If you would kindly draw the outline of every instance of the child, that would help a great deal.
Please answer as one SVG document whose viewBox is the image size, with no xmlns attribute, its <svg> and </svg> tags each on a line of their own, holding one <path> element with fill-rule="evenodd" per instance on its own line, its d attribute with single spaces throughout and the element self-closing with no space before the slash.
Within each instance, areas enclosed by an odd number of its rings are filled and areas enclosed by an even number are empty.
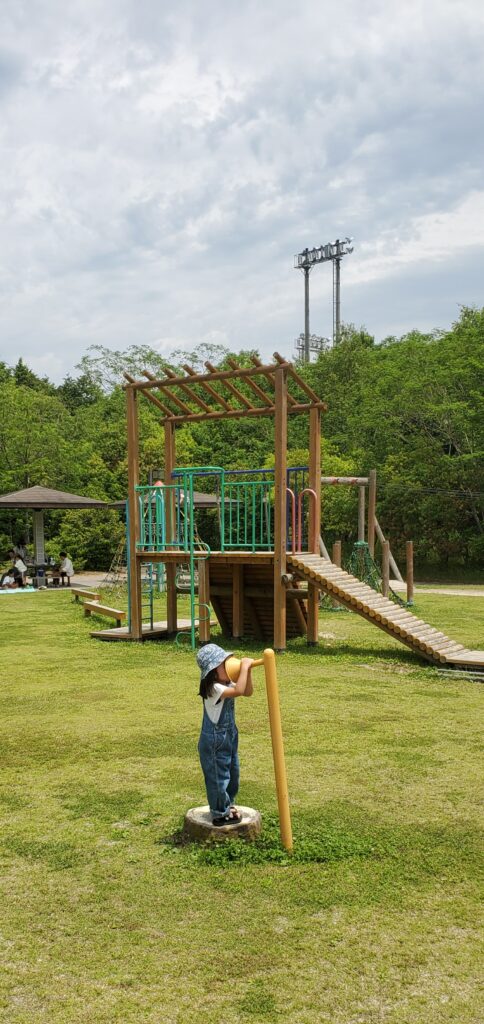
<svg viewBox="0 0 484 1024">
<path fill-rule="evenodd" d="M 67 586 L 71 585 L 70 581 L 72 576 L 74 575 L 74 571 L 73 564 L 70 558 L 68 558 L 66 552 L 63 551 L 59 553 L 62 560 L 59 570 L 60 575 L 61 579 L 61 584 L 63 587 L 65 576 L 67 579 Z"/>
<path fill-rule="evenodd" d="M 203 700 L 203 719 L 198 748 L 213 825 L 217 827 L 238 824 L 242 819 L 234 804 L 239 784 L 238 733 L 235 721 L 234 697 L 251 696 L 253 692 L 251 673 L 252 658 L 243 658 L 237 682 L 231 683 L 225 668 L 225 661 L 232 655 L 215 644 L 207 644 L 198 651 L 197 660 L 201 673 L 199 694 Z"/>
<path fill-rule="evenodd" d="M 22 586 L 25 584 L 27 571 L 27 567 L 22 558 L 18 555 L 16 553 L 14 549 L 9 550 L 9 557 L 11 558 L 13 565 L 11 572 L 16 569 L 20 574 L 22 578 Z"/>
</svg>

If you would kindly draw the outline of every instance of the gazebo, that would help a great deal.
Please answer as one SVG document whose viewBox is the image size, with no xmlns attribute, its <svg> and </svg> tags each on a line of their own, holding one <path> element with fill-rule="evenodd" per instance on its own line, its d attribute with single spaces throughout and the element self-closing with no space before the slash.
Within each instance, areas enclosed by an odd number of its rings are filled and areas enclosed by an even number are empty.
<svg viewBox="0 0 484 1024">
<path fill-rule="evenodd" d="M 74 509 L 107 508 L 107 503 L 100 500 L 56 490 L 41 486 L 34 486 L 26 489 L 0 496 L 0 510 L 5 509 L 33 509 L 33 525 L 34 559 L 36 565 L 43 565 L 45 561 L 44 526 L 44 511 L 49 509 L 70 510 Z"/>
</svg>

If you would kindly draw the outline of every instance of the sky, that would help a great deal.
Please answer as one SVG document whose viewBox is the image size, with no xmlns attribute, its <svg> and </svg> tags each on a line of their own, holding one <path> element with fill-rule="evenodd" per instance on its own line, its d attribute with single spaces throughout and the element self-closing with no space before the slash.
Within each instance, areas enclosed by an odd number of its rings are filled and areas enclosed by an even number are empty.
<svg viewBox="0 0 484 1024">
<path fill-rule="evenodd" d="M 291 356 L 304 323 L 303 274 L 292 266 L 295 253 L 349 235 L 355 250 L 342 261 L 341 319 L 365 327 L 376 338 L 447 327 L 458 318 L 461 305 L 483 305 L 484 207 L 484 6 L 480 0 L 407 0 L 404 4 L 371 0 L 304 0 L 177 0 L 14 0 L 3 0 L 0 18 L 0 219 L 2 239 L 0 269 L 0 359 L 11 365 L 21 356 L 33 370 L 59 383 L 93 344 L 123 351 L 132 345 L 149 345 L 168 358 L 171 351 L 206 342 Z M 332 281 L 330 265 L 321 265 L 310 275 L 311 331 L 324 337 L 332 334 Z"/>
</svg>

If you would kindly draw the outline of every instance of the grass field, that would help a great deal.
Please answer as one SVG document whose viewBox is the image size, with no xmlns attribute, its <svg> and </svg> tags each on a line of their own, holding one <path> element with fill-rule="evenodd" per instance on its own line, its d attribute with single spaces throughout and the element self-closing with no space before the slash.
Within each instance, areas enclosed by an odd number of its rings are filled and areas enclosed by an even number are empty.
<svg viewBox="0 0 484 1024">
<path fill-rule="evenodd" d="M 482 889 L 479 796 L 482 686 L 475 682 L 440 677 L 436 670 L 355 615 L 329 612 L 321 616 L 322 647 L 308 651 L 297 641 L 278 664 L 295 845 L 294 859 L 286 857 L 277 840 L 276 805 L 263 676 L 256 673 L 254 699 L 238 702 L 242 771 L 241 802 L 261 809 L 265 838 L 253 847 L 232 841 L 211 853 L 176 841 L 185 809 L 206 801 L 196 749 L 201 712 L 193 655 L 172 644 L 106 644 L 88 638 L 96 620 L 87 621 L 66 592 L 1 597 L 0 963 L 0 1022 L 7 1024 L 247 1024 L 261 1022 L 352 1024 L 481 1024 L 483 1013 L 476 982 L 479 970 L 478 899 Z M 428 595 L 418 597 L 417 614 L 472 648 L 483 647 L 484 599 Z M 258 655 L 256 644 L 237 648 Z"/>
</svg>

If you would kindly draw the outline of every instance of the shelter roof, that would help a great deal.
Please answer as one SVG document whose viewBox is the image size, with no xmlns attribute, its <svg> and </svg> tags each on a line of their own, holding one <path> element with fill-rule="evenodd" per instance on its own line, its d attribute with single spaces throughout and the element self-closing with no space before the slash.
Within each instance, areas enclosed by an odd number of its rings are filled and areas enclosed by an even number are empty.
<svg viewBox="0 0 484 1024">
<path fill-rule="evenodd" d="M 76 509 L 100 507 L 107 507 L 107 503 L 100 500 L 47 488 L 42 486 L 34 486 L 32 487 L 0 496 L 0 508 L 63 509 Z"/>
<path fill-rule="evenodd" d="M 301 376 L 293 365 L 278 354 L 274 353 L 274 363 L 265 366 L 256 356 L 250 356 L 251 366 L 240 366 L 232 356 L 227 359 L 230 368 L 220 369 L 205 361 L 206 373 L 198 373 L 188 364 L 183 364 L 184 376 L 165 366 L 165 376 L 157 379 L 150 371 L 143 371 L 144 380 L 138 381 L 125 371 L 126 386 L 140 392 L 163 413 L 163 421 L 178 424 L 192 421 L 274 415 L 276 407 L 276 380 L 280 371 L 284 371 L 288 382 L 287 397 L 287 411 L 289 415 L 306 412 L 313 408 L 325 411 L 328 407 Z"/>
</svg>

